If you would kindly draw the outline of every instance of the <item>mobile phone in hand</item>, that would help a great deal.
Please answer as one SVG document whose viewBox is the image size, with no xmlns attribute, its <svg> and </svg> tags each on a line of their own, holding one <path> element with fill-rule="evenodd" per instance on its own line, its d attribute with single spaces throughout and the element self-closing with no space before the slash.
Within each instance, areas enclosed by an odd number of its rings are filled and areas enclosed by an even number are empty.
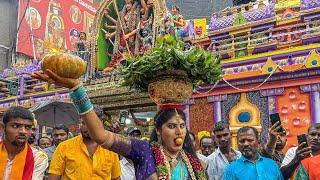
<svg viewBox="0 0 320 180">
<path fill-rule="evenodd" d="M 280 122 L 280 126 L 281 124 L 281 120 L 279 114 L 280 113 L 273 113 L 275 114 L 270 114 L 270 120 L 272 125 L 273 125 L 278 122 Z M 280 132 L 285 132 L 284 128 L 281 126 L 281 128 L 277 131 Z"/>
<path fill-rule="evenodd" d="M 308 147 L 307 137 L 306 134 L 302 134 L 297 136 L 298 143 L 299 145 L 303 143 L 304 142 L 305 142 L 304 146 L 301 148 L 305 148 Z"/>
</svg>

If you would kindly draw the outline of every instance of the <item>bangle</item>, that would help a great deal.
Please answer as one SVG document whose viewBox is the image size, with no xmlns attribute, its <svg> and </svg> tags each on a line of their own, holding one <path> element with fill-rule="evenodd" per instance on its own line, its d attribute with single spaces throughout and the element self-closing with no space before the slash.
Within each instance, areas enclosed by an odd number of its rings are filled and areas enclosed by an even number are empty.
<svg viewBox="0 0 320 180">
<path fill-rule="evenodd" d="M 83 86 L 79 86 L 77 89 L 71 92 L 70 91 L 70 95 L 71 99 L 80 115 L 83 115 L 87 113 L 93 109 L 93 107 L 92 103 L 91 103 L 89 98 L 84 87 Z"/>
</svg>

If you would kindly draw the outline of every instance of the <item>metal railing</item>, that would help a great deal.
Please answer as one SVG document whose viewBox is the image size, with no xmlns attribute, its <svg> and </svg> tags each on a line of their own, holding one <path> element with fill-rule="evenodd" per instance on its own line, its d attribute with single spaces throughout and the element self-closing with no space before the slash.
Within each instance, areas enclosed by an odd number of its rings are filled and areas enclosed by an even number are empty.
<svg viewBox="0 0 320 180">
<path fill-rule="evenodd" d="M 293 43 L 302 40 L 302 37 L 306 35 L 319 35 L 320 29 L 320 20 L 316 20 L 314 21 L 310 21 L 303 23 L 298 24 L 288 27 L 270 28 L 266 30 L 258 32 L 253 33 L 249 32 L 245 35 L 235 37 L 232 35 L 228 35 L 220 36 L 218 40 L 213 40 L 209 47 L 213 51 L 219 54 L 223 54 L 227 52 L 234 51 L 234 52 L 246 49 L 243 46 L 247 47 L 252 45 L 257 46 L 267 45 L 267 44 L 272 42 L 277 44 L 282 45 Z"/>
</svg>

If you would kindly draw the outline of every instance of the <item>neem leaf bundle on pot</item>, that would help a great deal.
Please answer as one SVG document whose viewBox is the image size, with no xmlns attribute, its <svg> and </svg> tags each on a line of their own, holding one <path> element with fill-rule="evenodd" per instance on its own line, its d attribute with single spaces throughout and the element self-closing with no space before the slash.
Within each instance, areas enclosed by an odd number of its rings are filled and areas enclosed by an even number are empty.
<svg viewBox="0 0 320 180">
<path fill-rule="evenodd" d="M 192 92 L 192 86 L 195 85 L 214 83 L 220 79 L 221 69 L 219 57 L 212 54 L 212 52 L 207 51 L 198 46 L 187 47 L 183 41 L 178 40 L 171 36 L 166 36 L 162 37 L 158 37 L 155 46 L 142 56 L 137 56 L 129 57 L 126 62 L 118 66 L 117 70 L 124 80 L 123 85 L 143 92 L 149 92 L 150 96 L 157 104 L 175 102 L 179 102 L 181 103 L 185 101 L 186 96 L 191 96 Z M 158 96 L 160 94 L 167 96 L 171 96 L 173 99 L 166 97 L 158 99 L 154 99 L 152 95 Z"/>
</svg>

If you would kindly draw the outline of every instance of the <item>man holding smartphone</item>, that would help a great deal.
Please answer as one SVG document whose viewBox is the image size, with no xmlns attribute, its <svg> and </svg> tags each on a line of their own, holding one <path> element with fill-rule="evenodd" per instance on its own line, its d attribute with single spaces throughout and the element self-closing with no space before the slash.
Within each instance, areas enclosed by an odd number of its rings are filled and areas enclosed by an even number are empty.
<svg viewBox="0 0 320 180">
<path fill-rule="evenodd" d="M 279 168 L 284 158 L 284 154 L 282 151 L 283 149 L 286 145 L 287 141 L 286 132 L 285 128 L 282 127 L 280 117 L 278 113 L 274 113 L 276 114 L 271 114 L 270 117 L 271 126 L 269 129 L 267 142 L 264 148 L 262 149 L 261 154 L 262 155 L 266 157 L 268 157 L 274 160 L 274 161 L 278 164 Z"/>
<path fill-rule="evenodd" d="M 320 166 L 319 162 L 320 146 L 320 123 L 316 123 L 316 124 L 311 125 L 308 130 L 307 138 L 307 142 L 300 143 L 298 147 L 294 147 L 289 149 L 282 163 L 281 169 L 284 179 L 289 179 L 294 174 L 298 167 L 301 161 L 302 162 L 303 161 L 305 165 L 309 164 L 310 162 L 317 161 L 318 167 Z M 304 178 L 304 177 L 301 173 L 300 166 L 298 170 L 297 176 L 300 176 L 296 178 Z M 312 170 L 308 172 L 316 173 L 317 171 L 310 169 Z M 306 144 L 309 144 L 309 146 L 305 147 Z M 314 157 L 309 157 L 312 155 Z M 306 161 L 303 160 L 306 159 Z"/>
<path fill-rule="evenodd" d="M 312 156 L 304 159 L 302 160 L 300 165 L 297 171 L 296 178 L 294 179 L 299 180 L 309 179 L 312 180 L 319 180 L 320 178 L 320 173 L 319 169 L 320 163 L 320 123 L 317 123 L 313 125 L 308 129 L 308 135 L 307 137 L 309 146 L 310 146 L 312 152 Z"/>
<path fill-rule="evenodd" d="M 273 124 L 269 130 L 268 137 L 266 145 L 266 147 L 262 149 L 262 155 L 264 155 L 273 159 L 278 165 L 280 167 L 283 160 L 285 156 L 283 152 L 282 151 L 286 145 L 287 142 L 286 131 L 282 126 L 280 122 L 275 122 L 277 123 Z M 282 129 L 280 132 L 279 129 Z"/>
</svg>

